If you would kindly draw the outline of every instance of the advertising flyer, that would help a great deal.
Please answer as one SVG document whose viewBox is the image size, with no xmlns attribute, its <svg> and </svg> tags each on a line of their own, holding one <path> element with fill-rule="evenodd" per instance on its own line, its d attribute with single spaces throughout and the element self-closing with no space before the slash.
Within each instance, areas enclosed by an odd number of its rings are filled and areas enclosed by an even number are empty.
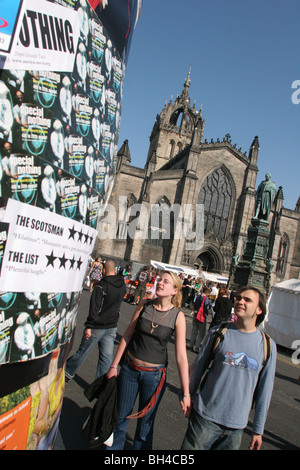
<svg viewBox="0 0 300 470">
<path fill-rule="evenodd" d="M 8 3 L 4 0 L 0 0 L 0 53 L 6 53 L 10 52 L 13 42 L 14 37 L 18 22 L 20 12 L 22 4 L 22 0 L 12 0 Z"/>
<path fill-rule="evenodd" d="M 10 54 L 7 58 L 5 65 L 6 69 L 24 70 L 25 69 L 38 70 L 73 71 L 75 56 L 80 32 L 80 17 L 75 11 L 71 11 L 60 5 L 54 3 L 49 10 L 49 3 L 45 1 L 35 0 L 23 0 L 16 33 L 19 40 L 13 43 Z"/>
<path fill-rule="evenodd" d="M 12 199 L 8 199 L 6 207 L 1 215 L 4 223 L 8 225 L 6 244 L 2 260 L 0 283 L 0 291 L 15 292 L 24 292 L 31 291 L 35 285 L 35 292 L 62 292 L 79 291 L 82 287 L 90 253 L 91 253 L 97 234 L 96 230 L 70 219 L 42 209 L 18 202 Z"/>
<path fill-rule="evenodd" d="M 20 376 L 19 364 L 10 366 L 11 371 L 18 377 L 15 383 L 15 390 L 0 398 L 0 450 L 51 450 L 55 442 L 63 400 L 64 389 L 65 385 L 64 374 L 64 364 L 68 350 L 69 349 L 63 348 L 56 350 L 42 358 L 38 360 L 33 360 L 27 364 L 28 376 L 35 376 L 40 378 L 29 383 Z"/>
<path fill-rule="evenodd" d="M 132 34 L 141 9 L 141 0 L 89 0 L 0 0 L 0 384 L 0 450 L 53 449 L 63 401 L 64 385 L 64 367 L 73 342 L 79 305 L 89 260 L 95 244 L 99 212 L 105 201 L 114 178 L 126 64 Z"/>
</svg>

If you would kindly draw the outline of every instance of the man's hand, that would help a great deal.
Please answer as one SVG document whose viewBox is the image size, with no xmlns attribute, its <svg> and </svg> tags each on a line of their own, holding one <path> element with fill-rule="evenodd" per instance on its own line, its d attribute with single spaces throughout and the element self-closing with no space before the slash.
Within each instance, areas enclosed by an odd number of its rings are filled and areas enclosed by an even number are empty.
<svg viewBox="0 0 300 470">
<path fill-rule="evenodd" d="M 84 335 L 85 339 L 89 339 L 91 336 L 91 329 L 85 329 Z"/>
<path fill-rule="evenodd" d="M 254 434 L 253 433 L 251 440 L 249 448 L 251 450 L 260 450 L 262 445 L 262 435 Z"/>
</svg>

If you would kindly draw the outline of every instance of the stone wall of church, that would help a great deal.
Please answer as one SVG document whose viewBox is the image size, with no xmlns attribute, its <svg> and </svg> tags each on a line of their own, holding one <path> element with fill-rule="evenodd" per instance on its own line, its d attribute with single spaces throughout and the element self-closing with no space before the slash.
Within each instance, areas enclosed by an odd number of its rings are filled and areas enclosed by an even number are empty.
<svg viewBox="0 0 300 470">
<path fill-rule="evenodd" d="M 114 207 L 116 216 L 115 237 L 103 239 L 102 237 L 97 239 L 94 250 L 94 253 L 100 253 L 105 256 L 112 256 L 117 258 L 124 259 L 126 253 L 127 243 L 127 239 L 120 239 L 118 223 L 119 217 L 119 197 L 126 197 L 132 193 L 138 201 L 144 182 L 145 171 L 142 169 L 128 165 L 122 165 L 120 170 L 116 175 L 113 189 L 109 201 L 109 205 Z"/>
<path fill-rule="evenodd" d="M 276 236 L 273 250 L 272 259 L 274 266 L 272 273 L 271 286 L 286 279 L 294 278 L 298 279 L 300 268 L 300 232 L 299 228 L 300 224 L 300 213 L 287 209 L 283 208 L 280 223 L 280 233 Z M 281 237 L 283 234 L 287 234 L 289 241 L 289 249 L 287 261 L 285 268 L 282 274 L 277 273 L 276 269 L 279 251 Z"/>
<path fill-rule="evenodd" d="M 300 279 L 300 214 L 298 213 L 297 212 L 298 218 L 298 225 L 295 243 L 294 246 L 293 254 L 293 258 L 291 262 L 290 271 L 290 278 L 299 279 Z"/>
</svg>

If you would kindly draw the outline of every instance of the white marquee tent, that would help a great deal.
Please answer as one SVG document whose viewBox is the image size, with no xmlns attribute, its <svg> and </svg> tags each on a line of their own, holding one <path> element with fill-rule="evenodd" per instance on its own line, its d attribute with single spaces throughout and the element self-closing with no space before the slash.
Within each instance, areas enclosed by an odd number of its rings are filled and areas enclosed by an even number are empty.
<svg viewBox="0 0 300 470">
<path fill-rule="evenodd" d="M 205 281 L 207 280 L 220 283 L 227 284 L 229 278 L 220 274 L 211 273 L 204 271 L 199 272 L 198 270 L 190 268 L 186 266 L 180 266 L 168 264 L 151 260 L 151 265 L 157 269 L 163 270 L 167 270 L 175 272 L 178 274 L 182 273 L 186 275 L 190 275 L 196 278 L 201 277 Z"/>
<path fill-rule="evenodd" d="M 280 345 L 290 349 L 296 349 L 300 339 L 300 280 L 292 279 L 274 285 L 267 302 L 267 314 L 262 327 L 266 333 L 270 335 L 275 342 Z"/>
</svg>

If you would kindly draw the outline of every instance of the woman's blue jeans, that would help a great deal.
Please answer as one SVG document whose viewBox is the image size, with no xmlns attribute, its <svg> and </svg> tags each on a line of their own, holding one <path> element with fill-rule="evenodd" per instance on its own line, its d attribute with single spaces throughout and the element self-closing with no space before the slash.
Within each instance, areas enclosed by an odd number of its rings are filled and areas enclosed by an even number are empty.
<svg viewBox="0 0 300 470">
<path fill-rule="evenodd" d="M 131 414 L 138 394 L 139 394 L 139 402 L 138 411 L 141 411 L 148 403 L 153 394 L 157 388 L 162 374 L 160 370 L 164 365 L 157 367 L 155 371 L 137 371 L 130 366 L 126 358 L 118 378 L 118 422 L 115 427 L 114 432 L 114 439 L 113 446 L 106 449 L 111 450 L 123 450 L 126 437 L 126 431 L 129 420 L 125 418 Z M 136 419 L 137 423 L 133 447 L 134 450 L 151 450 L 152 448 L 154 421 L 157 409 L 165 389 L 165 382 L 154 407 L 144 417 Z"/>
<path fill-rule="evenodd" d="M 190 417 L 187 431 L 182 445 L 181 450 L 238 450 L 240 446 L 243 432 L 243 429 L 234 429 L 223 426 L 208 420 L 202 417 L 193 409 Z"/>
<path fill-rule="evenodd" d="M 73 378 L 76 372 L 86 359 L 96 345 L 98 343 L 99 356 L 96 374 L 96 378 L 97 378 L 107 373 L 113 360 L 114 342 L 117 331 L 117 327 L 113 328 L 105 329 L 91 329 L 91 337 L 85 340 L 84 333 L 78 351 L 71 357 L 67 360 L 65 372 L 67 378 Z"/>
</svg>

